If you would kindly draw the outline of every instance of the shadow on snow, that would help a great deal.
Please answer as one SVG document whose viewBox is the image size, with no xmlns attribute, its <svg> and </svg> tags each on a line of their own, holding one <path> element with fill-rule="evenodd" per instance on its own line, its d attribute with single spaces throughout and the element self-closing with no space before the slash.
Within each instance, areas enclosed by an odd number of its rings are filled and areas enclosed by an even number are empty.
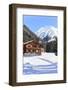
<svg viewBox="0 0 68 90">
<path fill-rule="evenodd" d="M 24 68 L 23 71 L 24 75 L 37 74 L 48 74 L 57 73 L 57 63 L 54 63 L 49 60 L 47 60 L 40 58 L 40 59 L 45 61 L 50 63 L 47 65 L 32 65 L 29 63 L 24 64 Z"/>
</svg>

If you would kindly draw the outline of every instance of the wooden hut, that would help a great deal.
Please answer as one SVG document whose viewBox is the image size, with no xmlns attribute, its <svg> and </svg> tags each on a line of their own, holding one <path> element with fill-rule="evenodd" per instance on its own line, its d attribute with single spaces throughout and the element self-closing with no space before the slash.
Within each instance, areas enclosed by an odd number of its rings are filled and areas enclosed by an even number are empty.
<svg viewBox="0 0 68 90">
<path fill-rule="evenodd" d="M 37 41 L 33 40 L 26 42 L 23 44 L 23 53 L 29 53 L 34 54 L 32 53 L 40 55 L 43 49 L 44 52 L 44 49 L 41 44 Z"/>
</svg>

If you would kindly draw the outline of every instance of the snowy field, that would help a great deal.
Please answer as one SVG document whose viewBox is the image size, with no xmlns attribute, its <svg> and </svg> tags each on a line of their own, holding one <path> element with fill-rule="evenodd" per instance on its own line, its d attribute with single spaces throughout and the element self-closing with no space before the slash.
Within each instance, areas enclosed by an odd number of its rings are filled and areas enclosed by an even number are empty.
<svg viewBox="0 0 68 90">
<path fill-rule="evenodd" d="M 42 55 L 36 56 L 31 56 L 25 57 L 24 55 L 24 67 L 23 72 L 25 75 L 36 74 L 48 74 L 51 73 L 49 74 L 53 73 L 57 73 L 57 65 L 58 61 L 56 60 L 58 60 L 56 55 L 53 53 L 42 53 Z"/>
</svg>

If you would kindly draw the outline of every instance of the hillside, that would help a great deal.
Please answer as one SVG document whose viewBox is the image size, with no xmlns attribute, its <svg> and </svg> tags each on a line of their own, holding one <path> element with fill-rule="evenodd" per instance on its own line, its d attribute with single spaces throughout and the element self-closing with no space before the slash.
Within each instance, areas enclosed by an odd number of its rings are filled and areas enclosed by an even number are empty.
<svg viewBox="0 0 68 90">
<path fill-rule="evenodd" d="M 26 42 L 32 40 L 39 40 L 39 38 L 28 28 L 25 24 L 23 27 L 23 42 Z"/>
</svg>

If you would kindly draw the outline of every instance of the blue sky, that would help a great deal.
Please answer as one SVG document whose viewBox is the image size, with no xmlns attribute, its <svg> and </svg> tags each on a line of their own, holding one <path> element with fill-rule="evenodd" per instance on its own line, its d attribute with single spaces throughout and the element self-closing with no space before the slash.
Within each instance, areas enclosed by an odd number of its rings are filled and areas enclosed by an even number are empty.
<svg viewBox="0 0 68 90">
<path fill-rule="evenodd" d="M 24 24 L 28 26 L 27 27 L 32 31 L 35 32 L 40 28 L 46 26 L 53 26 L 57 28 L 58 27 L 57 24 L 57 16 L 33 16 L 29 15 L 25 15 L 23 16 L 24 20 Z"/>
</svg>

